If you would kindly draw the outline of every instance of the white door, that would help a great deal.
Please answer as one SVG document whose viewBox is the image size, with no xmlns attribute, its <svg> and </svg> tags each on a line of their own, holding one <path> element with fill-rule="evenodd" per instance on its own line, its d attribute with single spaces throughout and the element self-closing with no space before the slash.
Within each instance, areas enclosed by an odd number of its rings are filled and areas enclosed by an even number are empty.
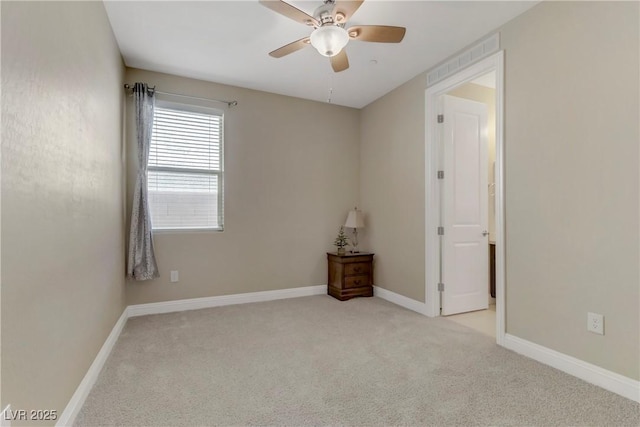
<svg viewBox="0 0 640 427">
<path fill-rule="evenodd" d="M 488 308 L 488 286 L 489 281 L 488 268 L 488 196 L 487 105 L 480 103 L 450 96 L 444 96 L 443 162 L 444 176 L 442 187 L 442 199 L 441 222 L 444 228 L 444 235 L 441 239 L 442 245 L 442 281 L 444 285 L 442 296 L 442 315 L 448 315 Z"/>
</svg>

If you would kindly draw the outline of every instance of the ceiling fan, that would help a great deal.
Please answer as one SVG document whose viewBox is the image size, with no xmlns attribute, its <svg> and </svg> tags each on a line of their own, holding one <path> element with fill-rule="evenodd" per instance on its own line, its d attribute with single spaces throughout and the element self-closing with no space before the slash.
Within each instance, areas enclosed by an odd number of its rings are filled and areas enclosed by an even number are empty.
<svg viewBox="0 0 640 427">
<path fill-rule="evenodd" d="M 298 40 L 281 47 L 268 54 L 275 58 L 280 58 L 311 45 L 322 55 L 330 58 L 332 67 L 335 72 L 343 71 L 350 67 L 346 53 L 343 49 L 350 40 L 387 43 L 398 43 L 402 41 L 406 31 L 404 27 L 369 25 L 359 25 L 345 29 L 345 24 L 358 9 L 365 0 L 348 1 L 334 0 L 324 0 L 324 4 L 318 7 L 312 16 L 281 0 L 258 0 L 262 5 L 288 18 L 314 28 L 313 32 L 307 37 Z"/>
</svg>

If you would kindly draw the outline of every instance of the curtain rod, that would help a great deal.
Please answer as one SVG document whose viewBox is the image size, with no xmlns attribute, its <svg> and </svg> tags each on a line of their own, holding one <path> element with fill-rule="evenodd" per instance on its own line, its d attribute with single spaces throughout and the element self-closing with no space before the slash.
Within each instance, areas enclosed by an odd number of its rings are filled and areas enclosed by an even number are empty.
<svg viewBox="0 0 640 427">
<path fill-rule="evenodd" d="M 238 102 L 234 100 L 234 101 L 221 100 L 215 99 L 198 97 L 192 96 L 173 93 L 159 91 L 155 89 L 155 86 L 149 89 L 155 93 L 166 95 L 186 98 L 206 101 L 222 103 L 226 104 L 230 108 L 238 105 Z M 125 90 L 133 90 L 132 86 L 128 84 L 124 84 Z"/>
</svg>

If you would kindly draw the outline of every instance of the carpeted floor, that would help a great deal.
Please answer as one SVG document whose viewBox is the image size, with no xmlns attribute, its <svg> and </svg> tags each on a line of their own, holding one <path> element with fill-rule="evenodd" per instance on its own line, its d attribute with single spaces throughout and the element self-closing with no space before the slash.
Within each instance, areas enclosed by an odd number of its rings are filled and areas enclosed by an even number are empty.
<svg viewBox="0 0 640 427">
<path fill-rule="evenodd" d="M 139 426 L 250 425 L 415 425 L 608 426 L 640 426 L 640 405 L 497 346 L 491 338 L 443 318 L 430 319 L 376 298 L 361 298 L 340 302 L 328 296 L 309 297 L 149 316 L 130 319 L 76 421 L 77 426 L 102 425 Z"/>
</svg>

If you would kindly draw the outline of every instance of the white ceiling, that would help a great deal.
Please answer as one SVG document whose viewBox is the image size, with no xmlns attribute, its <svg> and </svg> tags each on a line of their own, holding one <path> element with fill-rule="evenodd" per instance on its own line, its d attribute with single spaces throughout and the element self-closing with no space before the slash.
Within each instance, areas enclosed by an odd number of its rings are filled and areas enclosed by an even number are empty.
<svg viewBox="0 0 640 427">
<path fill-rule="evenodd" d="M 390 25 L 407 27 L 406 37 L 399 45 L 350 41 L 346 48 L 351 68 L 340 73 L 333 73 L 329 60 L 310 47 L 278 59 L 268 56 L 268 52 L 310 34 L 310 28 L 277 14 L 253 0 L 246 1 L 105 1 L 106 10 L 125 62 L 127 66 L 308 99 L 326 102 L 331 89 L 331 103 L 361 108 L 500 26 L 535 5 L 537 1 L 398 1 L 367 0 L 356 12 L 347 25 Z M 291 0 L 291 4 L 311 15 L 322 2 Z"/>
</svg>

